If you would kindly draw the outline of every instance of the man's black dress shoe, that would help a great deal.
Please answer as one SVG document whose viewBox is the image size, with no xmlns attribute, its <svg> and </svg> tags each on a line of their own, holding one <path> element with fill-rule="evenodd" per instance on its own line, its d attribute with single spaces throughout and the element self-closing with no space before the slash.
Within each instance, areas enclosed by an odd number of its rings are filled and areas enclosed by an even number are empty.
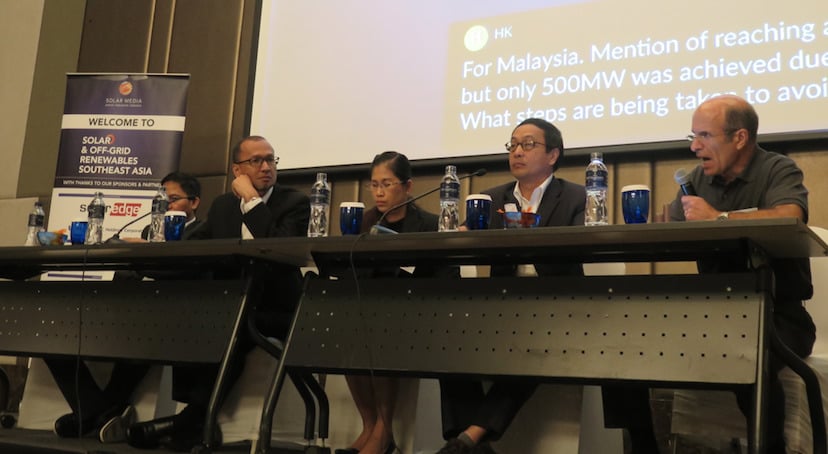
<svg viewBox="0 0 828 454">
<path fill-rule="evenodd" d="M 472 450 L 472 454 L 497 454 L 488 442 L 484 442 L 476 445 Z"/>
<path fill-rule="evenodd" d="M 436 454 L 472 454 L 473 447 L 466 444 L 456 438 L 450 438 L 447 442 Z"/>
<path fill-rule="evenodd" d="M 130 446 L 142 449 L 152 449 L 157 448 L 164 437 L 171 436 L 176 429 L 176 415 L 155 419 L 150 421 L 134 424 L 128 427 L 126 431 L 126 436 L 127 442 Z"/>
<path fill-rule="evenodd" d="M 99 414 L 91 414 L 80 422 L 77 413 L 71 413 L 63 415 L 56 420 L 54 426 L 54 431 L 60 438 L 79 438 L 90 434 L 98 430 L 112 418 L 120 414 L 125 410 L 126 406 L 114 406 Z"/>
<path fill-rule="evenodd" d="M 121 414 L 111 418 L 99 426 L 98 434 L 98 438 L 101 443 L 109 443 L 122 442 L 126 440 L 126 431 L 128 427 L 135 423 L 136 413 L 134 407 L 128 405 Z"/>
<path fill-rule="evenodd" d="M 202 423 L 196 424 L 189 424 L 176 427 L 175 431 L 171 434 L 168 440 L 162 442 L 163 447 L 175 452 L 191 452 L 193 447 L 197 446 L 203 442 L 203 435 L 204 427 Z M 221 446 L 222 442 L 222 435 L 219 426 L 215 424 L 211 443 L 211 447 L 214 448 Z"/>
<path fill-rule="evenodd" d="M 89 433 L 94 429 L 92 421 L 88 420 L 80 422 L 77 413 L 71 413 L 60 416 L 55 422 L 54 427 L 54 431 L 60 438 L 79 438 Z"/>
</svg>

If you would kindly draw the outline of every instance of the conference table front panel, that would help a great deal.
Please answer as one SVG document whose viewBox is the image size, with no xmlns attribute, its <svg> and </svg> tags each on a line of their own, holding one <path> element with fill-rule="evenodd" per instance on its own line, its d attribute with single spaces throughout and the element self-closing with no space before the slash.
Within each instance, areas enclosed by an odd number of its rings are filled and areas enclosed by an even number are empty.
<svg viewBox="0 0 828 454">
<path fill-rule="evenodd" d="M 749 274 L 727 274 L 711 276 L 625 276 L 464 279 L 377 279 L 360 281 L 358 287 L 350 279 L 312 281 L 303 298 L 285 362 L 287 366 L 340 373 L 373 373 L 424 376 L 462 375 L 539 377 L 549 381 L 560 379 L 599 382 L 615 380 L 732 384 L 755 383 L 765 294 L 757 289 L 755 278 Z"/>
<path fill-rule="evenodd" d="M 7 354 L 39 356 L 52 355 L 79 355 L 89 358 L 122 358 L 177 362 L 218 362 L 225 351 L 239 307 L 242 287 L 237 281 L 197 281 L 87 282 L 43 281 L 39 282 L 0 282 L 0 350 Z"/>
<path fill-rule="evenodd" d="M 219 362 L 225 354 L 246 293 L 247 275 L 259 280 L 271 279 L 258 271 L 268 269 L 268 263 L 303 265 L 308 263 L 309 255 L 305 247 L 271 251 L 266 255 L 247 256 L 244 252 L 251 241 L 229 240 L 209 240 L 162 243 L 123 243 L 85 246 L 21 247 L 0 248 L 0 277 L 13 280 L 0 282 L 0 352 L 17 355 L 80 355 L 87 358 L 121 358 L 168 362 Z M 158 277 L 163 280 L 131 280 L 102 281 L 96 271 L 133 271 Z M 218 271 L 240 277 L 223 280 L 202 278 Z M 74 279 L 51 280 L 40 273 L 74 277 Z"/>
</svg>

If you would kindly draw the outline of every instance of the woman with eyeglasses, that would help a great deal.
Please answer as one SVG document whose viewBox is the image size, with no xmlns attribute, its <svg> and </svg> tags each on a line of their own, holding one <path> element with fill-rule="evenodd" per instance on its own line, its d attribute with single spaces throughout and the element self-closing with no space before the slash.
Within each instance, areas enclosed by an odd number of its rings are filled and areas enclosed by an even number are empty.
<svg viewBox="0 0 828 454">
<path fill-rule="evenodd" d="M 422 209 L 414 203 L 405 203 L 410 197 L 413 182 L 410 163 L 405 155 L 394 151 L 387 151 L 375 156 L 371 166 L 371 180 L 368 186 L 375 201 L 375 206 L 367 211 L 363 217 L 361 232 L 368 232 L 376 223 L 399 233 L 437 231 L 438 216 Z M 373 454 L 394 453 L 397 449 L 393 435 L 392 424 L 399 386 L 399 379 L 391 377 L 365 376 L 345 376 L 350 391 L 363 422 L 363 430 L 349 448 L 335 450 L 335 454 Z M 369 277 L 408 276 L 407 272 L 398 268 L 379 268 L 371 270 Z M 414 277 L 433 275 L 436 271 L 432 268 L 416 267 L 413 273 Z M 459 269 L 439 270 L 449 275 L 459 276 Z"/>
<path fill-rule="evenodd" d="M 371 180 L 368 187 L 375 201 L 375 206 L 367 211 L 363 218 L 362 231 L 367 231 L 382 218 L 382 226 L 400 233 L 407 232 L 436 231 L 438 216 L 423 210 L 413 203 L 404 204 L 410 197 L 410 193 L 413 183 L 410 163 L 405 155 L 394 151 L 386 151 L 376 156 L 372 162 L 371 173 Z M 398 205 L 402 205 L 390 212 L 388 210 Z"/>
</svg>

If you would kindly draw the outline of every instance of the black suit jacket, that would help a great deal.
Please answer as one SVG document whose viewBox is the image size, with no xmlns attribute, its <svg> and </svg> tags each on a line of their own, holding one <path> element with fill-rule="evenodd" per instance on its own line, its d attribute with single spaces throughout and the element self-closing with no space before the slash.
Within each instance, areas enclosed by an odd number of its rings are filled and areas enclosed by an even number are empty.
<svg viewBox="0 0 828 454">
<path fill-rule="evenodd" d="M 240 199 L 231 192 L 222 195 L 215 199 L 209 210 L 207 220 L 192 233 L 191 240 L 241 238 L 241 227 L 243 222 L 255 238 L 306 236 L 310 213 L 309 197 L 294 189 L 275 185 L 272 193 L 267 202 L 259 204 L 243 215 L 240 208 Z M 298 267 L 275 264 L 259 265 L 255 271 L 265 276 L 266 283 L 260 288 L 255 289 L 252 299 L 255 303 L 258 314 L 257 321 L 263 333 L 283 338 L 286 327 L 285 320 L 290 319 L 284 314 L 290 314 L 298 301 L 301 293 L 301 276 Z M 216 269 L 213 273 L 214 278 L 222 279 L 239 277 L 240 269 Z"/>
<path fill-rule="evenodd" d="M 207 239 L 240 238 L 242 221 L 256 238 L 302 236 L 306 236 L 310 213 L 308 196 L 294 189 L 275 185 L 272 194 L 266 203 L 261 203 L 243 216 L 240 209 L 240 199 L 232 193 L 226 193 L 218 197 L 211 206 L 206 220 L 203 226 L 196 231 L 191 239 Z"/>
<path fill-rule="evenodd" d="M 424 210 L 414 203 L 410 203 L 406 209 L 406 214 L 401 223 L 395 223 L 394 229 L 399 233 L 426 232 L 433 232 L 437 230 L 438 220 L 437 215 Z M 432 264 L 416 264 L 413 277 L 439 277 L 460 278 L 459 268 L 455 266 L 436 266 Z M 397 267 L 381 267 L 359 273 L 364 277 L 386 277 L 390 276 L 405 277 L 409 274 Z M 374 206 L 365 213 L 361 227 L 361 233 L 369 232 L 383 214 Z M 382 225 L 386 227 L 391 227 L 387 220 L 383 220 Z"/>
<path fill-rule="evenodd" d="M 580 185 L 568 182 L 559 178 L 553 178 L 545 191 L 537 213 L 541 215 L 540 227 L 557 226 L 584 226 L 584 214 L 586 198 L 585 188 Z M 489 229 L 504 229 L 503 219 L 498 210 L 503 210 L 507 203 L 513 203 L 519 205 L 514 195 L 514 191 L 517 181 L 482 191 L 492 197 L 492 216 Z M 583 274 L 583 268 L 580 263 L 572 264 L 550 264 L 536 263 L 535 267 L 539 276 Z M 492 275 L 511 275 L 515 273 L 516 266 L 492 266 Z"/>
</svg>

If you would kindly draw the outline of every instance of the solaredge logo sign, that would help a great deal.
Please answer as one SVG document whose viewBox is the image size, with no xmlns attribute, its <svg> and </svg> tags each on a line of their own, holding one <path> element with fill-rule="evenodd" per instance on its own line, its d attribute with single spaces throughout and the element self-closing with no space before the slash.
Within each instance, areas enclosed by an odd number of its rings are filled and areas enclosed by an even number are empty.
<svg viewBox="0 0 828 454">
<path fill-rule="evenodd" d="M 137 203 L 115 202 L 109 210 L 109 216 L 124 216 L 133 217 L 137 216 L 141 208 L 141 204 Z"/>
<path fill-rule="evenodd" d="M 106 205 L 106 213 L 110 216 L 115 216 L 136 217 L 141 209 L 141 203 L 134 202 L 130 203 L 124 202 L 117 202 L 112 205 Z M 80 213 L 86 213 L 88 208 L 88 204 L 80 204 Z"/>
</svg>

